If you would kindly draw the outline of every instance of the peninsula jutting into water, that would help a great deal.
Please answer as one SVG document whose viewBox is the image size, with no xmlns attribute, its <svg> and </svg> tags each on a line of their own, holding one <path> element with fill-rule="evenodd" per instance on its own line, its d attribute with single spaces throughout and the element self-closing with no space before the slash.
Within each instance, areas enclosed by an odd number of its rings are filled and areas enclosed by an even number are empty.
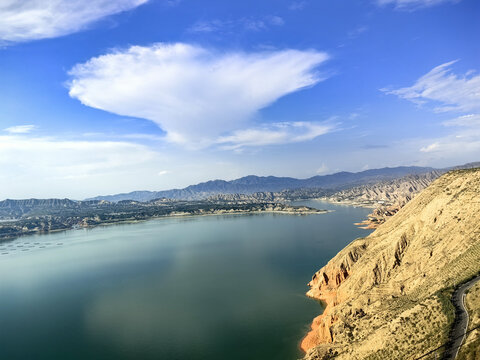
<svg viewBox="0 0 480 360">
<path fill-rule="evenodd" d="M 177 201 L 166 199 L 161 199 L 147 202 L 125 201 L 114 203 L 101 200 L 79 201 L 74 201 L 67 199 L 30 199 L 28 200 L 8 200 L 0 201 L 0 240 L 14 238 L 19 236 L 37 233 L 42 233 L 126 222 L 134 222 L 169 216 L 188 216 L 232 214 L 248 214 L 266 212 L 282 213 L 303 215 L 323 213 L 327 211 L 303 206 L 292 206 L 287 204 L 253 200 L 247 201 L 228 201 L 216 199 L 201 201 Z"/>
</svg>

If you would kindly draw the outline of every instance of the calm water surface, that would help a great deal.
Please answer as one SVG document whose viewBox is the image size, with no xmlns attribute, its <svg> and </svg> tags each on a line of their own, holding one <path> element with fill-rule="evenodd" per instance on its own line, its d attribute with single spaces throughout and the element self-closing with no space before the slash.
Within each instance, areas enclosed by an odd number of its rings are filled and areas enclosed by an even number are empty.
<svg viewBox="0 0 480 360">
<path fill-rule="evenodd" d="M 367 235 L 369 231 L 358 229 L 352 224 L 365 218 L 369 210 L 328 204 L 315 201 L 304 201 L 306 205 L 336 210 L 328 214 L 300 216 L 274 214 L 214 216 L 162 219 L 145 222 L 27 237 L 0 244 L 0 359 L 209 359 L 295 359 L 302 356 L 297 347 L 311 320 L 323 310 L 320 304 L 304 296 L 311 275 L 354 238 Z"/>
</svg>

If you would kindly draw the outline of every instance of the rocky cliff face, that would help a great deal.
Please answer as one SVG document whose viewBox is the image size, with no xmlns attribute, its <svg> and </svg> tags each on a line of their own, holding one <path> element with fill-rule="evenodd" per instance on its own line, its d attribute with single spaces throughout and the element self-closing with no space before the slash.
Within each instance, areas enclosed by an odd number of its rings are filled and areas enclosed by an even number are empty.
<svg viewBox="0 0 480 360">
<path fill-rule="evenodd" d="M 452 318 L 452 310 L 448 300 L 448 289 L 480 271 L 480 169 L 451 171 L 436 180 L 367 238 L 355 240 L 340 252 L 324 267 L 315 273 L 310 283 L 309 296 L 322 300 L 326 303 L 325 312 L 313 321 L 312 329 L 302 342 L 301 347 L 307 352 L 306 359 L 408 359 L 417 357 L 441 345 L 446 338 Z"/>
<path fill-rule="evenodd" d="M 418 193 L 427 187 L 433 181 L 440 176 L 443 172 L 437 171 L 432 171 L 424 174 L 409 175 L 397 179 L 380 181 L 376 183 L 368 184 L 354 187 L 338 191 L 328 197 L 328 200 L 336 202 L 350 202 L 359 205 L 376 205 L 380 203 L 386 205 L 401 204 L 403 205 L 412 199 Z"/>
<path fill-rule="evenodd" d="M 356 206 L 373 207 L 374 209 L 365 221 L 357 224 L 363 228 L 374 229 L 398 212 L 405 204 L 411 200 L 437 178 L 442 175 L 445 171 L 434 170 L 430 172 L 422 174 L 410 175 L 396 179 L 390 180 L 386 180 L 375 183 L 345 189 L 321 196 L 319 198 L 332 202 L 346 203 Z"/>
</svg>

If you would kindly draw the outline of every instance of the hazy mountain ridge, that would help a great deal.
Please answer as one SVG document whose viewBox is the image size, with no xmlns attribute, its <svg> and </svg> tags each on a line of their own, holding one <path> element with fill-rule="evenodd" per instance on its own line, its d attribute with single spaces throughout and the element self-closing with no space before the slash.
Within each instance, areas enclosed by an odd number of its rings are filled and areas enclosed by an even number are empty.
<svg viewBox="0 0 480 360">
<path fill-rule="evenodd" d="M 64 211 L 70 211 L 96 207 L 109 204 L 110 203 L 101 200 L 77 201 L 66 198 L 64 199 L 59 199 L 53 198 L 51 199 L 29 199 L 17 200 L 7 199 L 0 202 L 0 219 L 5 218 L 17 218 L 25 215 L 38 213 L 42 214 L 46 212 L 53 213 Z M 121 206 L 120 202 L 117 206 Z"/>
<path fill-rule="evenodd" d="M 208 197 L 208 200 L 222 201 L 248 201 L 252 202 L 265 201 L 291 201 L 303 199 L 320 199 L 336 203 L 343 203 L 356 206 L 375 207 L 382 206 L 384 207 L 393 205 L 401 207 L 409 201 L 419 192 L 425 188 L 434 180 L 443 174 L 443 171 L 434 170 L 426 173 L 405 176 L 391 180 L 383 180 L 353 187 L 345 186 L 340 190 L 316 188 L 304 188 L 288 190 L 284 190 L 279 192 L 258 192 L 250 194 L 219 194 Z"/>
<path fill-rule="evenodd" d="M 125 207 L 141 205 L 145 207 L 180 201 L 195 201 L 204 200 L 213 202 L 240 203 L 282 202 L 302 199 L 321 198 L 335 202 L 344 202 L 362 206 L 366 205 L 371 206 L 381 203 L 388 205 L 395 203 L 403 205 L 412 198 L 414 194 L 425 187 L 446 170 L 429 170 L 432 168 L 412 167 L 399 167 L 368 170 L 358 173 L 342 172 L 324 176 L 316 176 L 312 178 L 303 180 L 285 177 L 280 178 L 272 176 L 265 177 L 249 176 L 230 181 L 216 180 L 190 186 L 184 189 L 178 189 L 158 192 L 140 191 L 124 194 L 100 197 L 81 201 L 67 199 L 27 199 L 17 200 L 7 199 L 0 202 L 0 219 L 10 219 L 28 215 L 77 211 L 98 208 L 102 211 L 106 206 L 116 210 Z M 290 189 L 286 189 L 279 191 L 250 191 L 259 187 L 300 186 L 306 186 Z M 480 163 L 474 163 L 453 167 L 457 169 L 470 168 Z M 237 192 L 229 192 L 234 189 L 245 190 Z M 324 189 L 315 185 L 324 184 Z M 335 184 L 336 188 L 327 188 Z M 405 171 L 409 173 L 400 177 Z M 357 186 L 358 181 L 363 184 Z M 131 197 L 136 199 L 122 199 Z"/>
<path fill-rule="evenodd" d="M 330 175 L 316 176 L 306 179 L 299 179 L 287 177 L 281 177 L 269 176 L 265 177 L 252 175 L 229 181 L 221 180 L 214 180 L 192 185 L 182 189 L 176 189 L 161 191 L 136 191 L 127 193 L 94 197 L 86 200 L 104 200 L 114 202 L 125 200 L 147 201 L 159 198 L 190 200 L 206 199 L 210 196 L 220 194 L 249 194 L 263 192 L 278 192 L 284 190 L 288 190 L 306 188 L 316 188 L 333 189 L 376 182 L 400 177 L 411 174 L 419 174 L 429 172 L 435 169 L 428 167 L 404 166 L 400 167 L 365 170 L 357 173 L 345 172 L 334 173 Z"/>
</svg>

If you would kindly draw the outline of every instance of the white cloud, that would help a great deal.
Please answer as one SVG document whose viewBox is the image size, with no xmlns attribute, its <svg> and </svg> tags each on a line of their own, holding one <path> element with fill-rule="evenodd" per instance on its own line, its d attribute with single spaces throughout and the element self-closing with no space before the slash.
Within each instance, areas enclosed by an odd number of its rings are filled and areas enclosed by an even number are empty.
<svg viewBox="0 0 480 360">
<path fill-rule="evenodd" d="M 417 80 L 413 86 L 394 90 L 383 89 L 386 93 L 393 94 L 421 105 L 434 102 L 433 110 L 437 112 L 447 112 L 452 111 L 459 112 L 476 111 L 480 110 L 480 75 L 475 75 L 474 70 L 460 76 L 452 73 L 451 66 L 457 61 L 453 61 L 438 66 Z M 445 121 L 441 124 L 448 127 L 456 127 L 447 136 L 429 139 L 418 139 L 412 142 L 420 152 L 429 156 L 431 160 L 452 159 L 466 159 L 478 161 L 478 155 L 480 151 L 480 114 L 474 113 L 459 116 L 451 120 Z"/>
<path fill-rule="evenodd" d="M 34 125 L 17 125 L 19 126 L 14 126 L 6 128 L 3 130 L 11 134 L 21 134 L 28 133 L 34 130 L 37 127 Z"/>
<path fill-rule="evenodd" d="M 260 128 L 254 128 L 250 129 L 238 130 L 227 136 L 220 137 L 216 142 L 223 145 L 223 149 L 237 149 L 247 147 L 296 143 L 311 140 L 334 130 L 334 125 L 330 125 L 310 122 L 284 122 L 266 125 Z"/>
<path fill-rule="evenodd" d="M 203 47 L 179 43 L 175 44 L 159 44 L 148 47 L 135 46 L 91 59 L 87 63 L 76 65 L 70 72 L 69 95 L 78 99 L 85 105 L 121 115 L 150 119 L 167 132 L 167 140 L 191 146 L 205 146 L 214 143 L 216 138 L 246 127 L 256 113 L 285 95 L 316 84 L 323 78 L 315 69 L 329 58 L 326 53 L 310 50 L 289 50 L 253 53 L 214 51 Z"/>
<path fill-rule="evenodd" d="M 480 147 L 480 133 L 477 131 L 475 135 L 465 134 L 454 134 L 437 139 L 433 142 L 425 146 L 420 148 L 420 152 L 430 154 L 434 158 L 438 159 L 447 158 L 458 159 L 455 161 L 458 165 L 462 162 L 479 161 Z"/>
<path fill-rule="evenodd" d="M 451 156 L 451 154 L 461 154 L 476 153 L 478 162 L 478 154 L 480 154 L 480 114 L 470 114 L 466 115 L 463 115 L 448 121 L 443 122 L 443 125 L 447 127 L 454 127 L 455 129 L 449 135 L 436 139 L 426 146 L 421 147 L 419 151 L 426 153 L 438 153 L 444 156 Z"/>
<path fill-rule="evenodd" d="M 451 72 L 450 66 L 457 61 L 452 61 L 438 66 L 418 79 L 414 85 L 407 87 L 394 90 L 381 89 L 388 94 L 393 94 L 418 104 L 424 104 L 431 101 L 441 105 L 434 108 L 435 112 L 460 111 L 471 111 L 480 110 L 480 75 L 473 76 L 472 72 L 459 76 Z"/>
<path fill-rule="evenodd" d="M 149 0 L 91 0 L 87 1 L 83 0 L 2 0 L 0 3 L 0 41 L 15 42 L 20 42 L 39 39 L 56 37 L 65 35 L 80 31 L 92 23 L 107 16 L 132 9 L 147 2 Z"/>
<path fill-rule="evenodd" d="M 412 10 L 429 7 L 440 4 L 448 2 L 453 3 L 461 0 L 376 0 L 377 4 L 381 6 L 388 5 L 394 5 L 395 9 L 404 10 Z"/>
<path fill-rule="evenodd" d="M 316 174 L 318 175 L 322 175 L 326 174 L 331 170 L 324 164 L 326 163 L 322 163 L 322 165 L 316 170 Z"/>
<path fill-rule="evenodd" d="M 423 152 L 431 152 L 439 149 L 440 148 L 440 144 L 439 142 L 435 142 L 427 146 L 421 148 L 420 151 Z"/>
</svg>

